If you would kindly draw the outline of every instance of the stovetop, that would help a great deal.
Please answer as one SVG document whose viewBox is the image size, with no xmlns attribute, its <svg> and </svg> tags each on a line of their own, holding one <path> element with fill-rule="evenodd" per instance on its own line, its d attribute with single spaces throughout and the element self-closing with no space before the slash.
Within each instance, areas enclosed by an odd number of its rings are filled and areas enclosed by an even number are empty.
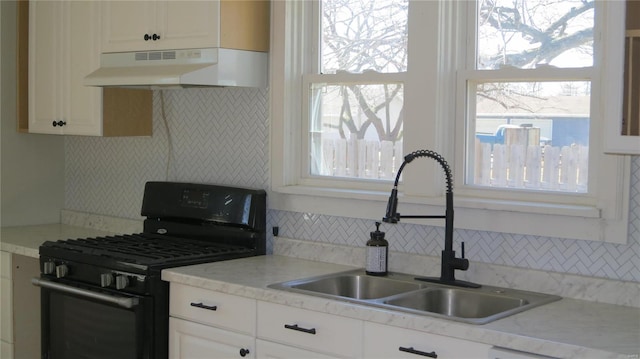
<svg viewBox="0 0 640 359">
<path fill-rule="evenodd" d="M 45 242 L 40 249 L 40 254 L 46 256 L 62 259 L 77 260 L 105 265 L 106 262 L 125 263 L 142 267 L 167 267 L 184 262 L 192 262 L 200 259 L 217 260 L 240 257 L 251 255 L 254 251 L 250 248 L 206 241 L 183 238 L 180 238 L 144 233 L 100 237 L 51 241 Z"/>
<path fill-rule="evenodd" d="M 80 283 L 113 290 L 112 278 L 121 279 L 121 284 L 128 278 L 128 284 L 115 289 L 136 293 L 155 293 L 161 286 L 161 269 L 261 255 L 266 254 L 266 192 L 261 190 L 203 184 L 168 182 L 146 182 L 141 213 L 145 218 L 142 233 L 43 242 L 39 250 L 42 277 L 71 284 Z"/>
</svg>

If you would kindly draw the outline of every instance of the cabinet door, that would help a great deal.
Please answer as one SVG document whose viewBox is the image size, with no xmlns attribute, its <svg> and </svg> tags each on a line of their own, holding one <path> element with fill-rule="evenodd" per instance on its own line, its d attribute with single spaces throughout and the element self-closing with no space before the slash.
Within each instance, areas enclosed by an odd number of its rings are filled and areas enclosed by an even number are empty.
<svg viewBox="0 0 640 359">
<path fill-rule="evenodd" d="M 99 67 L 100 61 L 100 3 L 96 1 L 73 1 L 68 3 L 69 9 L 69 20 L 66 25 L 69 42 L 68 51 L 63 52 L 66 58 L 64 62 L 67 63 L 69 76 L 63 80 L 69 82 L 65 84 L 68 89 L 62 101 L 67 124 L 63 128 L 64 134 L 77 135 L 102 135 L 102 89 L 97 87 L 89 87 L 83 85 L 84 78 Z"/>
<path fill-rule="evenodd" d="M 243 335 L 196 323 L 171 317 L 169 321 L 169 359 L 176 359 L 220 358 L 255 358 L 254 342 L 254 338 L 249 336 Z"/>
<path fill-rule="evenodd" d="M 12 301 L 13 319 L 13 354 L 16 359 L 29 358 L 39 358 L 41 355 L 41 306 L 40 287 L 36 287 L 31 283 L 31 279 L 40 275 L 39 259 L 32 257 L 22 255 L 12 254 L 12 287 L 13 297 Z"/>
<path fill-rule="evenodd" d="M 103 23 L 102 28 L 102 51 L 106 53 L 113 52 L 139 51 L 153 49 L 153 40 L 145 40 L 144 35 L 153 35 L 154 31 L 158 31 L 156 28 L 156 19 L 157 15 L 156 2 L 143 0 L 144 1 L 108 1 L 102 2 L 102 19 Z"/>
<path fill-rule="evenodd" d="M 66 20 L 65 8 L 67 4 L 57 1 L 31 1 L 29 9 L 29 98 L 29 131 L 37 133 L 53 133 L 62 134 L 63 130 L 61 126 L 52 127 L 52 122 L 62 120 L 62 110 L 59 97 L 63 90 L 63 83 L 60 79 L 64 70 L 63 59 L 61 55 L 63 51 L 63 25 Z"/>
<path fill-rule="evenodd" d="M 161 39 L 154 43 L 155 49 L 179 49 L 196 48 L 219 47 L 219 17 L 220 1 L 192 1 L 180 0 L 180 1 L 159 2 L 157 24 Z"/>
<path fill-rule="evenodd" d="M 364 333 L 364 358 L 414 358 L 435 357 L 444 359 L 449 358 L 487 358 L 491 346 L 484 344 L 427 333 L 383 325 L 374 323 L 366 322 Z"/>
<path fill-rule="evenodd" d="M 173 1 L 111 1 L 103 3 L 103 53 L 118 52 L 213 47 L 219 46 L 219 1 L 199 1 L 175 0 Z M 151 39 L 145 39 L 145 35 L 151 36 Z M 160 37 L 154 40 L 153 35 Z"/>
<path fill-rule="evenodd" d="M 334 358 L 334 357 L 323 354 L 280 344 L 258 339 L 256 342 L 257 358 L 264 359 L 297 359 L 301 358 L 310 359 L 325 359 Z"/>
<path fill-rule="evenodd" d="M 97 1 L 34 1 L 30 3 L 29 38 L 29 132 L 55 134 L 102 135 L 101 89 L 83 86 L 84 77 L 99 66 L 99 31 L 100 7 Z"/>
</svg>

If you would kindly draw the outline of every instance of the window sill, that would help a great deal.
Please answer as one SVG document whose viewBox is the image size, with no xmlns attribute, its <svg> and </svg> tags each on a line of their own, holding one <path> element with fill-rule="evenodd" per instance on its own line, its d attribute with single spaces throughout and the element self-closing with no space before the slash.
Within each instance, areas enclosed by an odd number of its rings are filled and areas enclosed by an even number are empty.
<svg viewBox="0 0 640 359">
<path fill-rule="evenodd" d="M 599 241 L 623 244 L 627 243 L 628 205 L 624 205 L 619 218 L 604 218 L 599 208 L 577 205 L 560 205 L 519 201 L 477 199 L 469 197 L 454 197 L 455 229 L 462 229 L 559 238 Z M 277 210 L 376 220 L 381 220 L 385 213 L 389 192 L 371 191 L 358 191 L 305 186 L 285 186 L 274 188 L 269 197 L 269 208 Z M 403 214 L 412 214 L 416 215 L 444 213 L 444 197 L 424 198 L 399 196 L 398 211 Z M 443 226 L 445 222 L 437 220 L 402 219 L 403 223 L 439 226 Z"/>
</svg>

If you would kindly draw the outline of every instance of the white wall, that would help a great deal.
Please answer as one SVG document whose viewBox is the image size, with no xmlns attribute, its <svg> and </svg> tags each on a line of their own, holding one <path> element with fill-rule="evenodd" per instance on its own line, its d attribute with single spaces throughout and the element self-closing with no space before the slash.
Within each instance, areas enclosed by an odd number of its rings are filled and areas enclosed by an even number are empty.
<svg viewBox="0 0 640 359">
<path fill-rule="evenodd" d="M 16 131 L 16 97 L 15 93 L 16 83 L 16 1 L 2 1 L 0 3 L 1 26 L 0 53 L 1 70 L 0 77 L 1 82 L 0 127 L 0 226 L 52 223 L 59 223 L 60 211 L 64 202 L 64 138 L 60 136 L 21 134 Z"/>
</svg>

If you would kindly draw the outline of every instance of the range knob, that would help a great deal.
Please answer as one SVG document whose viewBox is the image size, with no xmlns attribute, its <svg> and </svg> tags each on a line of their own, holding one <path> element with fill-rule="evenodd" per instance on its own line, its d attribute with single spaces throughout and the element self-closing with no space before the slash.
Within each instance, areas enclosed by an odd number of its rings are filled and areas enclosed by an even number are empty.
<svg viewBox="0 0 640 359">
<path fill-rule="evenodd" d="M 115 277 L 116 283 L 116 289 L 118 289 L 118 290 L 126 288 L 129 284 L 129 280 L 127 276 L 123 275 L 118 275 Z"/>
<path fill-rule="evenodd" d="M 100 275 L 100 282 L 101 287 L 106 287 L 110 286 L 113 282 L 113 275 L 110 273 L 104 273 Z"/>
<path fill-rule="evenodd" d="M 53 274 L 55 270 L 56 264 L 55 266 L 55 262 L 51 261 L 46 261 L 48 262 L 44 262 L 43 267 L 43 273 L 48 275 L 49 274 Z"/>
<path fill-rule="evenodd" d="M 65 277 L 68 273 L 69 270 L 68 269 L 67 265 L 63 264 L 62 264 L 55 267 L 56 276 L 57 278 L 61 278 Z"/>
</svg>

